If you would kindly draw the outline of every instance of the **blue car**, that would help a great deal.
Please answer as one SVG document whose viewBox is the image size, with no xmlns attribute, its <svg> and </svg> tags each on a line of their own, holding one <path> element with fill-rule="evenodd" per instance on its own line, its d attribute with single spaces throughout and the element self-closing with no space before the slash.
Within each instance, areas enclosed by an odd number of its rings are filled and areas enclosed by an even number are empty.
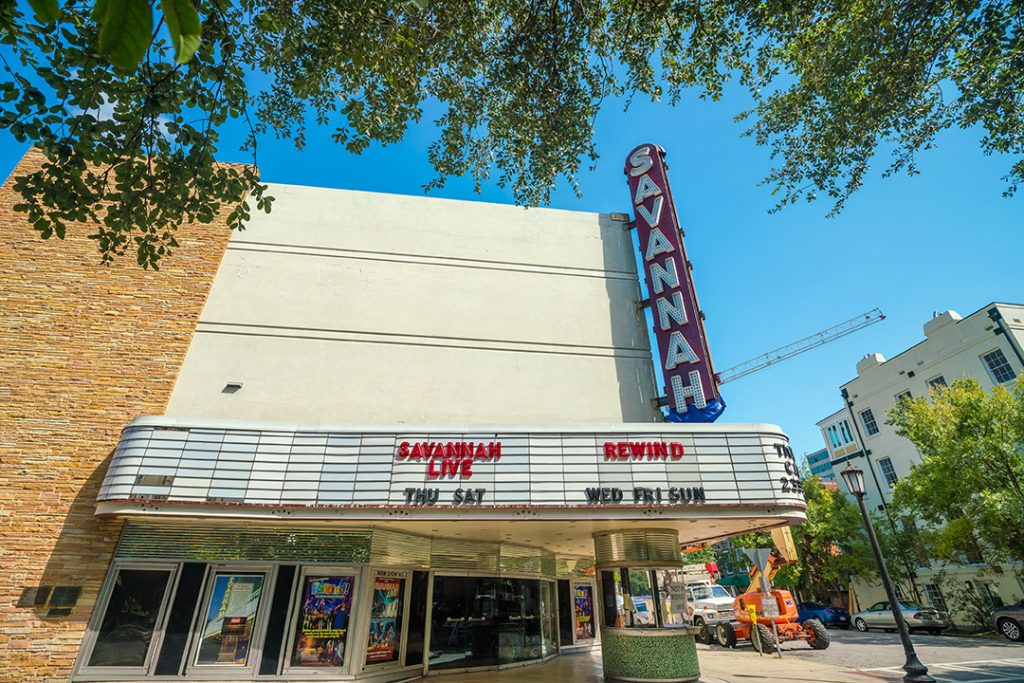
<svg viewBox="0 0 1024 683">
<path fill-rule="evenodd" d="M 815 602 L 802 602 L 797 605 L 800 622 L 810 619 L 816 619 L 820 621 L 827 627 L 837 627 L 843 629 L 849 629 L 851 624 L 850 615 L 846 609 L 828 606 Z"/>
</svg>

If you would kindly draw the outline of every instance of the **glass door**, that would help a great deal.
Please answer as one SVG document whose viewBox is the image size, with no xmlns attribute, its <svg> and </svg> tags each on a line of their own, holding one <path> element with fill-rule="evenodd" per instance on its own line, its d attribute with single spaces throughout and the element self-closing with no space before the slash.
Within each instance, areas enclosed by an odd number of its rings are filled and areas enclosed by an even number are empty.
<svg viewBox="0 0 1024 683">
<path fill-rule="evenodd" d="M 434 670 L 471 668 L 485 666 L 494 666 L 498 664 L 498 637 L 497 622 L 498 580 L 494 578 L 449 576 L 435 575 L 433 584 L 429 662 L 429 668 Z"/>
</svg>

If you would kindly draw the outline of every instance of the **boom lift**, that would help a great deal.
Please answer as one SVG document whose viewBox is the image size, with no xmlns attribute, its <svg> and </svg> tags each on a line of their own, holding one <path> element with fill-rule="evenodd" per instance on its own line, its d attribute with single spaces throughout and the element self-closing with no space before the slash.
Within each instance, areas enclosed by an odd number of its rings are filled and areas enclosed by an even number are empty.
<svg viewBox="0 0 1024 683">
<path fill-rule="evenodd" d="M 778 527 L 771 530 L 771 536 L 775 546 L 770 559 L 767 574 L 769 584 L 781 568 L 797 561 L 798 557 L 790 527 Z M 755 567 L 749 573 L 750 583 L 744 593 L 752 593 L 759 590 L 761 583 L 761 571 Z"/>
<path fill-rule="evenodd" d="M 828 648 L 829 636 L 823 625 L 815 619 L 799 624 L 795 603 L 787 590 L 771 590 L 769 594 L 761 591 L 761 571 L 755 567 L 749 574 L 750 582 L 745 592 L 736 598 L 732 614 L 720 619 L 701 620 L 702 632 L 701 641 L 707 643 L 712 640 L 709 626 L 713 627 L 715 639 L 723 646 L 732 647 L 740 640 L 749 638 L 760 652 L 773 652 L 778 645 L 769 626 L 774 623 L 780 641 L 805 640 L 815 649 Z M 731 367 L 717 374 L 716 380 L 721 384 L 749 375 L 870 326 L 886 319 L 878 307 L 870 311 Z M 766 576 L 770 584 L 781 568 L 799 560 L 790 527 L 773 528 L 770 533 L 775 547 L 769 560 Z M 699 543 L 680 549 L 684 554 L 705 548 L 709 543 Z M 763 608 L 773 604 L 771 614 L 765 612 Z"/>
</svg>

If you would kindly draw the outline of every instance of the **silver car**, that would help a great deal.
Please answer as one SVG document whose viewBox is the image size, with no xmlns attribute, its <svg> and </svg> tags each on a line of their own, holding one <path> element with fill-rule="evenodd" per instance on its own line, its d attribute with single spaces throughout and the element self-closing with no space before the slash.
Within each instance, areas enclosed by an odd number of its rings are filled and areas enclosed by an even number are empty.
<svg viewBox="0 0 1024 683">
<path fill-rule="evenodd" d="M 992 623 L 998 632 L 1011 641 L 1024 641 L 1024 600 L 1015 604 L 1002 607 L 995 609 L 992 613 Z"/>
<path fill-rule="evenodd" d="M 900 602 L 903 617 L 910 631 L 923 631 L 933 635 L 937 635 L 950 626 L 948 616 L 944 613 L 930 607 L 924 607 L 914 602 Z M 881 601 L 853 615 L 852 622 L 857 630 L 865 632 L 873 628 L 883 629 L 891 632 L 896 630 L 896 623 L 888 601 Z"/>
</svg>

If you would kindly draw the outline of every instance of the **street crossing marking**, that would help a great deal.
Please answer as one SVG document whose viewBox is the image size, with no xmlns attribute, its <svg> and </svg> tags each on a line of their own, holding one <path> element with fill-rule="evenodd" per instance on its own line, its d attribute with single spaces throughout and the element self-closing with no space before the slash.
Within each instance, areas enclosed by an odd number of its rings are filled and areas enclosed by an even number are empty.
<svg viewBox="0 0 1024 683">
<path fill-rule="evenodd" d="M 929 672 L 938 682 L 955 683 L 1021 683 L 1024 679 L 1024 658 L 1013 658 L 1009 659 L 973 660 L 968 661 L 928 664 Z M 905 673 L 902 667 L 877 667 L 860 670 L 866 672 L 892 673 L 899 675 Z M 1015 669 L 1019 667 L 1021 670 L 1019 674 L 1006 669 Z M 956 676 L 956 674 L 969 674 L 967 678 Z M 992 667 L 1000 670 L 991 671 Z"/>
</svg>

